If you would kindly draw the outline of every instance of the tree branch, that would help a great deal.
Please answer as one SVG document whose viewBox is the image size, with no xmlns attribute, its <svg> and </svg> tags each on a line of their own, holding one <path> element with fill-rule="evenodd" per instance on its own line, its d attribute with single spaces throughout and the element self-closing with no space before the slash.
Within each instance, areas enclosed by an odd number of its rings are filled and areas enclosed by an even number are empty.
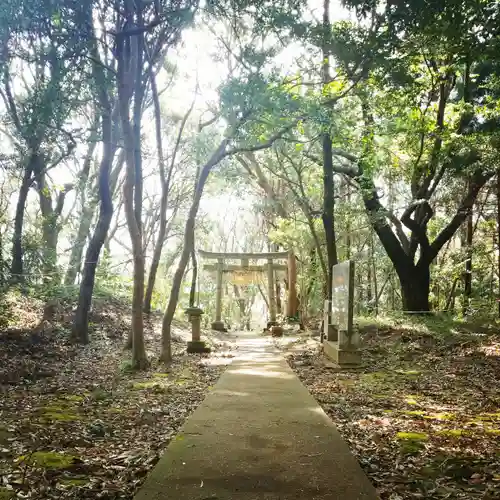
<svg viewBox="0 0 500 500">
<path fill-rule="evenodd" d="M 54 215 L 58 218 L 61 214 L 64 206 L 65 198 L 68 192 L 69 192 L 74 188 L 74 184 L 68 183 L 70 184 L 65 184 L 63 188 L 60 192 L 57 198 L 56 206 L 54 210 Z"/>
<path fill-rule="evenodd" d="M 446 242 L 452 238 L 455 233 L 471 212 L 473 206 L 479 192 L 486 183 L 494 174 L 493 172 L 481 172 L 474 175 L 471 180 L 468 191 L 455 215 L 446 227 L 444 228 L 430 245 L 429 262 L 432 262 Z"/>
<path fill-rule="evenodd" d="M 295 118 L 291 123 L 274 134 L 267 140 L 259 144 L 251 146 L 246 146 L 234 147 L 230 149 L 226 150 L 225 156 L 228 156 L 240 153 L 248 152 L 248 153 L 266 149 L 270 147 L 287 132 L 293 128 L 303 117 Z"/>
<path fill-rule="evenodd" d="M 426 199 L 422 199 L 412 202 L 406 209 L 401 218 L 401 222 L 412 231 L 412 235 L 414 235 L 421 249 L 422 256 L 426 258 L 430 249 L 428 236 L 427 235 L 427 224 L 434 212 Z M 419 221 L 410 217 L 418 208 L 421 212 L 419 219 Z"/>
</svg>

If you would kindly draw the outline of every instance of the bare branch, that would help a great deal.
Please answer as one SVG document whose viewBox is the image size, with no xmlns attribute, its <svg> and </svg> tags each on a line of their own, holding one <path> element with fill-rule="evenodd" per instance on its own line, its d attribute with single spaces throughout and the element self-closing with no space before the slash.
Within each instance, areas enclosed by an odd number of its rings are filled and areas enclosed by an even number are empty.
<svg viewBox="0 0 500 500">
<path fill-rule="evenodd" d="M 253 152 L 269 148 L 287 132 L 293 128 L 302 118 L 302 117 L 294 119 L 291 123 L 274 134 L 267 140 L 259 144 L 251 146 L 246 146 L 236 147 L 226 150 L 225 156 L 228 156 L 240 153 L 249 152 Z"/>
</svg>

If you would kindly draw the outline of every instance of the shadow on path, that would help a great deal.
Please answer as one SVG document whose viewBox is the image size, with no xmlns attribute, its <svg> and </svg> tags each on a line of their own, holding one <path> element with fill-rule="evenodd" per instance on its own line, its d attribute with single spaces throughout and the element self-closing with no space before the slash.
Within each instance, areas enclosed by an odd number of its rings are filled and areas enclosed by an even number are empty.
<svg viewBox="0 0 500 500">
<path fill-rule="evenodd" d="M 207 398 L 187 421 L 181 432 L 168 447 L 164 455 L 137 494 L 134 500 L 255 500 L 259 499 L 274 500 L 376 500 L 376 492 L 330 420 L 295 375 L 268 338 L 245 332 L 234 335 L 238 348 L 236 357 Z"/>
</svg>

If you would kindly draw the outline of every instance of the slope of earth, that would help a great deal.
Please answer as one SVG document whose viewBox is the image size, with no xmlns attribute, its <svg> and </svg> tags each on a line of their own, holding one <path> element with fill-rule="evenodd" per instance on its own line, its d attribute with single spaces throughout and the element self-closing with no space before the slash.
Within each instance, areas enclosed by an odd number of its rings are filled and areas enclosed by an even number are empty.
<svg viewBox="0 0 500 500">
<path fill-rule="evenodd" d="M 15 498 L 44 499 L 131 499 L 135 491 L 190 413 L 197 407 L 217 380 L 231 356 L 230 345 L 210 338 L 214 351 L 209 355 L 186 355 L 185 338 L 189 337 L 186 326 L 177 323 L 173 342 L 174 362 L 167 368 L 154 362 L 148 372 L 134 373 L 129 371 L 128 354 L 122 347 L 130 327 L 129 306 L 107 303 L 95 308 L 92 319 L 92 342 L 84 347 L 72 345 L 68 340 L 70 314 L 61 314 L 56 322 L 38 325 L 42 305 L 17 297 L 14 309 L 19 327 L 0 330 L 0 500 Z M 146 322 L 146 340 L 149 359 L 156 359 L 160 350 L 160 317 Z"/>
<path fill-rule="evenodd" d="M 403 320 L 361 328 L 363 340 L 363 367 L 357 372 L 339 371 L 322 355 L 318 341 L 310 337 L 285 337 L 276 341 L 287 354 L 290 365 L 334 422 L 378 491 L 383 500 L 422 499 L 478 499 L 491 500 L 500 498 L 500 338 L 498 330 L 435 320 L 422 322 Z"/>
</svg>

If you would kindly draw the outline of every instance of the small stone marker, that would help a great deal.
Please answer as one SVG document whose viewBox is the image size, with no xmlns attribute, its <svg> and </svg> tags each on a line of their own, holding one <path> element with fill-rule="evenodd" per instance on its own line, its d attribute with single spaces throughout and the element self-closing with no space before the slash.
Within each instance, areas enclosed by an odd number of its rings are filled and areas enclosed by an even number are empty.
<svg viewBox="0 0 500 500">
<path fill-rule="evenodd" d="M 210 352 L 210 348 L 206 346 L 205 342 L 201 340 L 201 317 L 203 313 L 203 309 L 196 307 L 190 307 L 185 310 L 185 312 L 188 316 L 188 319 L 191 324 L 192 336 L 192 340 L 188 341 L 187 348 L 187 353 L 206 353 Z"/>
<path fill-rule="evenodd" d="M 324 311 L 323 328 L 323 332 L 321 341 L 327 340 L 329 341 L 336 342 L 338 339 L 338 330 L 336 325 L 332 324 L 331 319 L 332 318 L 331 313 L 331 301 L 325 299 L 324 304 Z"/>
</svg>

